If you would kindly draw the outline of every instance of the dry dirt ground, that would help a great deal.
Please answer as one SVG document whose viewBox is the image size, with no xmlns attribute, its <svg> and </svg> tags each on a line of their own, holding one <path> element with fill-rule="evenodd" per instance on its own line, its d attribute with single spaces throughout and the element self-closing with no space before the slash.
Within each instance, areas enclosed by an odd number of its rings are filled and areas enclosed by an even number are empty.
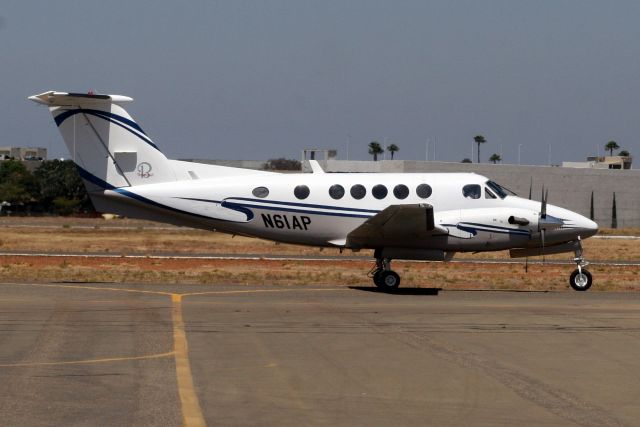
<svg viewBox="0 0 640 427">
<path fill-rule="evenodd" d="M 265 260 L 159 259 L 152 256 L 164 254 L 226 254 L 341 256 L 338 250 L 286 245 L 261 240 L 168 226 L 145 221 L 68 218 L 0 218 L 0 251 L 6 254 L 18 252 L 103 253 L 117 255 L 113 257 L 53 257 L 0 255 L 0 281 L 49 281 L 169 283 L 176 284 L 250 284 L 371 286 L 371 281 L 366 275 L 373 263 L 369 260 L 345 259 L 355 254 L 345 251 L 343 260 Z M 526 273 L 523 264 L 477 264 L 465 262 L 448 263 L 394 261 L 394 268 L 402 277 L 402 287 L 429 287 L 451 289 L 568 290 L 568 276 L 573 269 L 572 265 L 539 264 L 531 263 Z M 593 290 L 640 290 L 640 266 L 602 265 L 595 262 L 588 268 L 594 276 Z M 588 239 L 584 244 L 587 260 L 634 261 L 640 259 L 640 239 Z M 455 260 L 494 259 L 508 259 L 508 252 L 459 254 Z M 640 229 L 625 230 L 604 230 L 601 235 L 639 235 Z M 547 260 L 571 260 L 571 253 L 547 257 Z M 142 255 L 142 258 L 129 258 L 122 255 Z M 369 250 L 355 255 L 370 256 Z"/>
</svg>

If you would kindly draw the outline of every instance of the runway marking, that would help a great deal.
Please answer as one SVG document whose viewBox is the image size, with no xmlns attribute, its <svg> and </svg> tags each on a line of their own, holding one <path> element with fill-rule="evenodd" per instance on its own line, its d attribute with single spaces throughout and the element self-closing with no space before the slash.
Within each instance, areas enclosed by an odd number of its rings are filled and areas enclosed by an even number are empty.
<svg viewBox="0 0 640 427">
<path fill-rule="evenodd" d="M 188 347 L 182 314 L 182 295 L 178 294 L 172 294 L 172 308 L 174 353 L 178 390 L 182 407 L 183 422 L 184 426 L 204 426 L 206 425 L 194 386 L 193 381 L 188 352 Z"/>
<path fill-rule="evenodd" d="M 147 359 L 174 356 L 178 391 L 180 399 L 184 427 L 196 427 L 207 426 L 195 390 L 188 352 L 188 345 L 182 311 L 182 299 L 187 296 L 244 294 L 252 293 L 306 291 L 313 292 L 340 291 L 348 291 L 349 289 L 338 288 L 284 289 L 265 289 L 216 291 L 185 293 L 181 294 L 161 291 L 153 291 L 134 289 L 63 284 L 11 283 L 5 283 L 1 285 L 48 287 L 55 288 L 137 293 L 167 296 L 171 296 L 172 304 L 173 351 L 154 355 L 61 362 L 40 362 L 0 365 L 0 367 L 10 367 L 48 365 L 66 365 L 113 362 L 118 361 Z M 274 368 L 277 364 L 270 364 L 265 367 Z"/>
<path fill-rule="evenodd" d="M 63 365 L 71 365 L 92 364 L 139 360 L 163 358 L 166 357 L 173 356 L 175 351 L 148 355 L 123 357 L 117 357 L 97 359 L 92 359 L 72 361 L 44 362 L 30 362 L 10 364 L 0 364 L 0 367 L 21 367 L 40 366 Z"/>
<path fill-rule="evenodd" d="M 160 295 L 170 296 L 174 293 L 159 291 L 152 291 L 131 289 L 123 288 L 101 287 L 90 286 L 76 285 L 54 284 L 24 283 L 3 283 L 3 285 L 26 286 L 46 287 L 61 288 L 93 290 L 104 291 L 108 291 L 138 293 Z"/>
<path fill-rule="evenodd" d="M 351 289 L 347 288 L 317 288 L 307 289 L 299 288 L 297 289 L 264 289 L 246 290 L 224 291 L 210 291 L 200 292 L 186 293 L 178 294 L 184 297 L 188 296 L 211 295 L 217 295 L 215 294 L 224 295 L 235 294 L 258 293 L 264 293 L 273 292 L 278 293 L 300 291 L 316 292 L 331 291 L 347 291 Z"/>
<path fill-rule="evenodd" d="M 184 427 L 200 427 L 206 425 L 195 390 L 190 365 L 187 342 L 182 313 L 182 295 L 170 292 L 139 290 L 123 288 L 101 287 L 73 285 L 25 283 L 5 283 L 2 285 L 29 286 L 91 290 L 119 292 L 126 292 L 170 296 L 172 301 L 173 352 L 162 353 L 162 357 L 173 354 L 175 363 L 178 391 L 180 398 Z M 50 364 L 54 365 L 71 364 L 80 364 L 77 362 L 40 362 L 39 364 Z M 120 358 L 112 358 L 112 362 Z M 136 356 L 128 359 L 135 360 Z"/>
</svg>

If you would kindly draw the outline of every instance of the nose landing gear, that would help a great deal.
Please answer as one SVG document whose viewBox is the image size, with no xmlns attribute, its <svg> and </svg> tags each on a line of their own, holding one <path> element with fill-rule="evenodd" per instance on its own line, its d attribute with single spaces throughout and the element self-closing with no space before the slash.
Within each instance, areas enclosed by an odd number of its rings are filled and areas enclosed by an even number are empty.
<svg viewBox="0 0 640 427">
<path fill-rule="evenodd" d="M 376 265 L 370 273 L 372 276 L 374 284 L 379 288 L 390 291 L 398 288 L 400 284 L 400 276 L 396 272 L 392 271 L 390 266 L 391 260 L 390 258 L 383 258 L 376 256 Z"/>
<path fill-rule="evenodd" d="M 589 263 L 584 259 L 580 236 L 578 238 L 578 245 L 575 251 L 574 261 L 578 268 L 572 272 L 569 282 L 572 288 L 577 291 L 586 291 L 592 286 L 592 276 L 589 271 L 585 268 Z"/>
</svg>

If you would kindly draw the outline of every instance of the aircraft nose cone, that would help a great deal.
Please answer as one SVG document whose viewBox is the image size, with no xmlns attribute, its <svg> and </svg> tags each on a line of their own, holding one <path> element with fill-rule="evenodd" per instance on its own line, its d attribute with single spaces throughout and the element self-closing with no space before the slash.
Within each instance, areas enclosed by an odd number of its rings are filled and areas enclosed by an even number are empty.
<svg viewBox="0 0 640 427">
<path fill-rule="evenodd" d="M 580 238 L 585 238 L 590 237 L 596 234 L 598 230 L 598 224 L 595 222 L 585 217 L 580 216 L 576 223 L 577 228 L 579 232 Z"/>
</svg>

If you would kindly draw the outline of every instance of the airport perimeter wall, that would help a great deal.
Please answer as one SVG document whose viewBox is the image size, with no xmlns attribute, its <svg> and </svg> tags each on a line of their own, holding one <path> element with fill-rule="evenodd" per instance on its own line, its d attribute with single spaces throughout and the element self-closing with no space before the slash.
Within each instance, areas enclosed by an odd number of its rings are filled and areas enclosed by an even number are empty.
<svg viewBox="0 0 640 427">
<path fill-rule="evenodd" d="M 629 227 L 640 227 L 640 170 L 615 170 L 566 168 L 551 166 L 532 166 L 455 163 L 396 160 L 370 161 L 355 161 L 328 160 L 320 162 L 326 172 L 373 172 L 396 173 L 455 172 L 473 172 L 487 177 L 510 189 L 523 197 L 528 197 L 531 185 L 533 200 L 540 200 L 542 187 L 549 190 L 549 203 L 561 206 L 589 217 L 592 191 L 594 200 L 594 219 L 601 228 L 610 228 L 612 224 L 612 209 L 614 193 L 616 202 L 617 224 L 618 228 Z M 303 170 L 310 171 L 308 162 L 303 162 Z"/>
</svg>

